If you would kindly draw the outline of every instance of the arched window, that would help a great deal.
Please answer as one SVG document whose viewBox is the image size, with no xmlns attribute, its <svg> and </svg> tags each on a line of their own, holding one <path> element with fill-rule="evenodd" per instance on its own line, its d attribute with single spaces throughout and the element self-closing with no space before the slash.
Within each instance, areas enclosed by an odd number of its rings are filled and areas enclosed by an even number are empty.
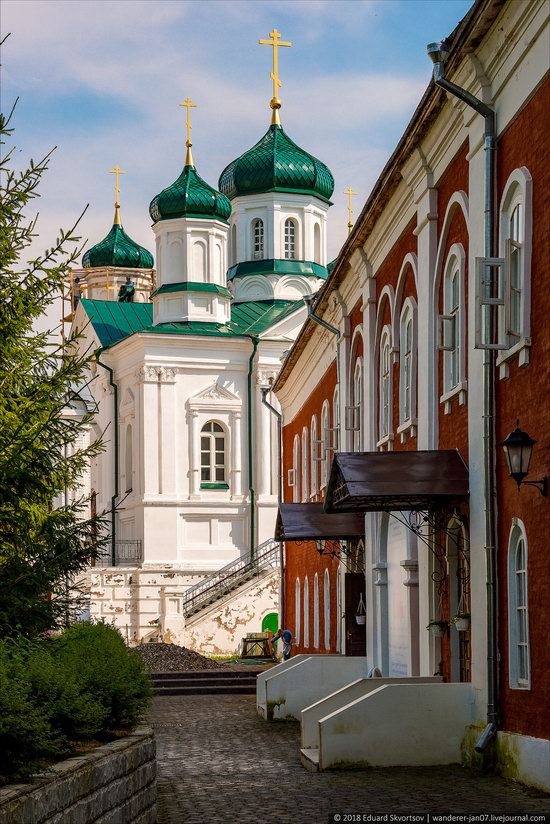
<svg viewBox="0 0 550 824">
<path fill-rule="evenodd" d="M 300 485 L 300 440 L 298 435 L 296 435 L 293 444 L 293 502 L 300 502 L 300 494 L 301 490 Z"/>
<path fill-rule="evenodd" d="M 314 262 L 321 264 L 321 231 L 319 223 L 315 223 L 314 228 Z"/>
<path fill-rule="evenodd" d="M 295 641 L 298 645 L 300 641 L 301 623 L 301 590 L 300 579 L 296 577 L 295 588 Z"/>
<path fill-rule="evenodd" d="M 528 604 L 528 581 L 527 540 L 523 524 L 515 518 L 510 534 L 508 554 L 508 611 L 509 633 L 509 684 L 512 689 L 530 689 L 530 658 Z"/>
<path fill-rule="evenodd" d="M 221 424 L 214 421 L 209 421 L 202 427 L 201 434 L 201 487 L 207 488 L 211 485 L 218 486 L 225 486 L 227 479 L 227 440 L 226 433 Z"/>
<path fill-rule="evenodd" d="M 230 256 L 232 265 L 236 265 L 238 261 L 237 258 L 237 229 L 236 224 L 233 224 L 231 228 L 231 243 Z"/>
<path fill-rule="evenodd" d="M 527 168 L 521 167 L 513 171 L 509 177 L 502 194 L 500 217 L 500 255 L 506 259 L 506 305 L 500 314 L 500 322 L 505 319 L 505 333 L 509 349 L 499 353 L 497 361 L 500 364 L 519 353 L 519 366 L 529 363 L 530 327 L 532 223 L 532 178 Z M 505 377 L 507 373 L 501 370 L 501 377 Z M 502 332 L 499 337 L 504 338 Z"/>
<path fill-rule="evenodd" d="M 341 634 L 342 612 L 342 606 L 341 585 L 342 581 L 340 569 L 339 571 L 338 569 L 336 583 L 336 651 L 341 653 Z"/>
<path fill-rule="evenodd" d="M 362 430 L 363 426 L 362 403 L 363 394 L 362 383 L 363 363 L 362 358 L 357 358 L 355 365 L 353 379 L 353 399 L 354 415 L 353 448 L 354 451 L 361 451 L 362 447 Z"/>
<path fill-rule="evenodd" d="M 337 385 L 333 395 L 332 421 L 333 419 L 333 443 L 334 451 L 339 451 L 340 435 L 340 420 L 339 397 L 339 390 Z"/>
<path fill-rule="evenodd" d="M 327 485 L 328 470 L 328 461 L 327 452 L 330 446 L 330 417 L 328 401 L 325 401 L 322 406 L 321 419 L 321 453 L 320 457 L 321 461 L 321 490 Z"/>
<path fill-rule="evenodd" d="M 307 575 L 304 581 L 303 598 L 303 633 L 304 637 L 303 642 L 303 646 L 307 649 L 309 645 L 309 583 Z"/>
<path fill-rule="evenodd" d="M 129 423 L 126 427 L 125 446 L 125 492 L 127 493 L 132 491 L 133 485 L 133 454 L 132 431 L 132 427 Z"/>
<path fill-rule="evenodd" d="M 391 399 L 391 367 L 390 340 L 389 331 L 386 327 L 381 335 L 379 362 L 379 440 L 389 438 L 390 433 Z"/>
<path fill-rule="evenodd" d="M 307 427 L 304 427 L 302 431 L 302 501 L 307 501 L 309 496 L 309 485 L 308 481 L 309 471 L 309 435 Z"/>
<path fill-rule="evenodd" d="M 314 581 L 313 606 L 314 634 L 313 645 L 315 649 L 319 649 L 319 589 L 318 574 L 315 572 Z"/>
<path fill-rule="evenodd" d="M 399 409 L 400 427 L 411 423 L 416 417 L 416 306 L 411 300 L 407 300 L 403 308 L 400 321 L 400 369 L 399 373 L 400 385 L 400 405 Z"/>
<path fill-rule="evenodd" d="M 253 259 L 255 260 L 264 258 L 264 225 L 263 220 L 258 218 L 252 222 L 252 235 Z"/>
<path fill-rule="evenodd" d="M 326 651 L 330 649 L 330 639 L 331 631 L 330 623 L 331 619 L 330 602 L 330 577 L 328 569 L 325 569 L 324 576 L 324 596 L 323 600 L 324 604 L 324 643 Z"/>
<path fill-rule="evenodd" d="M 444 340 L 444 393 L 448 393 L 457 387 L 461 379 L 460 368 L 461 351 L 463 344 L 461 337 L 462 318 L 461 291 L 461 269 L 459 260 L 456 256 L 452 256 L 447 263 L 444 282 L 444 313 L 446 328 L 446 340 Z"/>
<path fill-rule="evenodd" d="M 284 227 L 284 255 L 285 259 L 296 259 L 296 222 L 289 218 L 285 220 Z"/>
<path fill-rule="evenodd" d="M 317 418 L 314 414 L 311 420 L 310 457 L 310 477 L 311 495 L 316 496 L 318 489 L 318 474 L 317 470 L 319 447 L 318 441 Z"/>
</svg>

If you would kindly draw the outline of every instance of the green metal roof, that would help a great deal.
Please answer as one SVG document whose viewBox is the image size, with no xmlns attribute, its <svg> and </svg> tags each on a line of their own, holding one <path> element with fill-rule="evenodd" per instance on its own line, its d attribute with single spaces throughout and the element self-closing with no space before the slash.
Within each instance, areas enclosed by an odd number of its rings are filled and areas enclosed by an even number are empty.
<svg viewBox="0 0 550 824">
<path fill-rule="evenodd" d="M 231 212 L 231 204 L 227 197 L 216 190 L 204 181 L 198 174 L 194 166 L 186 165 L 176 181 L 153 198 L 149 208 L 150 215 L 154 222 L 162 220 L 184 217 L 212 218 L 227 222 Z"/>
<path fill-rule="evenodd" d="M 196 292 L 207 292 L 220 294 L 226 297 L 231 297 L 231 294 L 227 288 L 217 284 L 200 282 L 187 281 L 177 283 L 165 284 L 152 293 L 151 298 L 159 294 L 181 292 L 191 291 Z"/>
<path fill-rule="evenodd" d="M 206 322 L 179 322 L 165 323 L 153 326 L 153 306 L 149 303 L 121 303 L 114 301 L 103 301 L 82 299 L 80 303 L 90 320 L 102 347 L 108 347 L 137 332 L 161 334 L 190 335 L 201 335 L 223 337 L 228 336 L 241 337 L 261 334 L 272 326 L 295 312 L 303 306 L 302 301 L 273 300 L 248 302 L 232 305 L 230 321 L 226 324 L 218 324 Z"/>
<path fill-rule="evenodd" d="M 326 279 L 328 275 L 327 268 L 321 265 L 311 261 L 303 261 L 288 259 L 265 259 L 261 260 L 242 262 L 230 268 L 227 273 L 228 280 L 232 280 L 236 278 L 258 275 L 267 275 L 271 274 L 282 275 L 298 275 Z"/>
<path fill-rule="evenodd" d="M 288 137 L 280 125 L 271 125 L 269 129 L 258 143 L 227 166 L 221 175 L 218 184 L 220 191 L 232 199 L 238 196 L 275 191 L 281 192 L 310 193 L 328 202 L 334 189 L 334 179 L 327 166 L 298 146 Z"/>
<path fill-rule="evenodd" d="M 82 264 L 85 269 L 105 266 L 138 269 L 152 269 L 154 265 L 153 257 L 149 251 L 139 245 L 128 236 L 121 225 L 115 223 L 106 237 L 100 242 L 91 248 L 83 255 Z"/>
</svg>

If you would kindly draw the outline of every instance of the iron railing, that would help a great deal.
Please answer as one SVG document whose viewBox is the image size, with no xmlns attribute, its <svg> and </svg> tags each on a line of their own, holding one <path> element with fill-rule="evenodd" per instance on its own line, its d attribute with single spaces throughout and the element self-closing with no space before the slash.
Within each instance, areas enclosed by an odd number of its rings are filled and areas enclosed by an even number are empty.
<svg viewBox="0 0 550 824">
<path fill-rule="evenodd" d="M 270 568 L 274 569 L 278 567 L 280 562 L 280 544 L 272 539 L 269 539 L 256 548 L 252 559 L 248 556 L 242 557 L 221 568 L 214 573 L 188 589 L 182 597 L 182 614 L 187 618 L 209 604 L 223 597 L 232 590 L 263 573 Z"/>
<path fill-rule="evenodd" d="M 115 540 L 115 565 L 135 565 L 143 562 L 143 549 L 142 540 Z M 102 553 L 96 560 L 96 566 L 112 566 L 111 544 L 109 543 L 103 549 Z"/>
</svg>

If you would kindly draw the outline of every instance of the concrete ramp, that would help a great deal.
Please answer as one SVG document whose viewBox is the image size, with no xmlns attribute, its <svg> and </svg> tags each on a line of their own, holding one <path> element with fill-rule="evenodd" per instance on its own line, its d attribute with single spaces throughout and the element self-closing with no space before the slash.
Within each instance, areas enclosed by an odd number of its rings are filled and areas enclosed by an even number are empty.
<svg viewBox="0 0 550 824">
<path fill-rule="evenodd" d="M 309 656 L 304 654 L 299 654 L 259 674 L 256 683 L 256 697 L 257 711 L 259 715 L 268 720 L 267 713 L 267 679 L 279 674 L 309 658 Z"/>
<path fill-rule="evenodd" d="M 473 689 L 470 683 L 412 683 L 407 678 L 408 683 L 387 683 L 354 700 L 318 721 L 319 733 L 318 765 L 320 770 L 339 767 L 370 766 L 374 767 L 447 765 L 461 762 L 461 744 L 467 726 L 473 723 Z"/>
</svg>

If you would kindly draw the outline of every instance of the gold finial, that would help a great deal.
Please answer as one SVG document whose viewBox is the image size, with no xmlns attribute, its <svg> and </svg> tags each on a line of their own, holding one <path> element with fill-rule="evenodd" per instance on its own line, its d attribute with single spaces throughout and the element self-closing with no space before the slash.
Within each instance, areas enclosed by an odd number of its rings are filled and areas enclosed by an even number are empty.
<svg viewBox="0 0 550 824">
<path fill-rule="evenodd" d="M 278 96 L 278 88 L 282 85 L 278 75 L 278 47 L 291 47 L 293 43 L 280 41 L 281 34 L 275 29 L 269 33 L 270 40 L 258 40 L 259 44 L 273 46 L 273 70 L 270 75 L 273 82 L 273 97 L 270 102 L 270 106 L 273 111 L 271 124 L 280 125 L 279 109 L 281 108 L 281 102 Z"/>
<path fill-rule="evenodd" d="M 343 194 L 348 196 L 348 217 L 349 215 L 348 224 L 348 233 L 351 233 L 353 226 L 353 207 L 352 196 L 359 194 L 352 190 L 351 186 L 349 186 L 348 190 L 344 191 Z"/>
<path fill-rule="evenodd" d="M 186 155 L 185 166 L 194 166 L 191 148 L 192 144 L 191 139 L 191 132 L 190 109 L 198 107 L 197 104 L 193 104 L 188 96 L 182 103 L 178 104 L 181 107 L 187 109 L 186 125 L 187 129 L 187 139 L 186 144 L 187 150 Z"/>
<path fill-rule="evenodd" d="M 115 174 L 115 206 L 114 225 L 121 225 L 120 209 L 119 196 L 119 175 L 126 173 L 120 169 L 118 165 L 116 165 L 113 170 L 109 170 L 109 173 Z"/>
</svg>

